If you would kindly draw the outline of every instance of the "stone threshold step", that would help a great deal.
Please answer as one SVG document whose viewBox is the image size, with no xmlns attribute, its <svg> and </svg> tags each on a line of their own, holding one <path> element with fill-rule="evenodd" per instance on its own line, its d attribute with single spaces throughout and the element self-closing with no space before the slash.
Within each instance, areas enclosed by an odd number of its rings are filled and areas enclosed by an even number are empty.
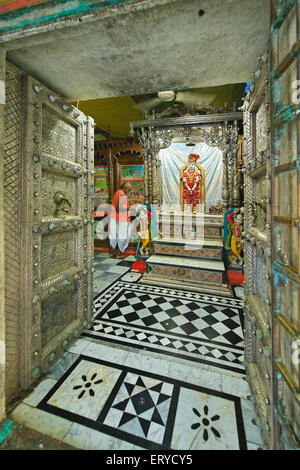
<svg viewBox="0 0 300 470">
<path fill-rule="evenodd" d="M 188 282 L 177 281 L 173 279 L 163 279 L 162 277 L 154 275 L 151 273 L 146 273 L 137 283 L 152 285 L 161 287 L 165 287 L 174 288 L 209 294 L 213 294 L 215 295 L 229 297 L 233 298 L 233 294 L 231 290 L 225 285 L 218 286 L 214 286 L 204 283 L 194 282 L 190 281 Z"/>
<path fill-rule="evenodd" d="M 223 248 L 223 243 L 221 239 L 220 240 L 216 239 L 204 239 L 203 243 L 202 244 L 200 240 L 196 240 L 181 238 L 177 238 L 173 237 L 175 238 L 166 238 L 158 239 L 156 238 L 151 241 L 155 244 L 185 245 L 189 248 L 190 246 L 192 250 L 197 248 L 200 249 L 204 247 L 210 247 Z"/>
<path fill-rule="evenodd" d="M 202 269 L 207 270 L 211 270 L 221 272 L 225 272 L 224 262 L 215 260 L 204 260 L 189 258 L 175 256 L 159 255 L 153 255 L 147 259 L 146 264 L 154 264 L 188 268 L 200 270 Z"/>
</svg>

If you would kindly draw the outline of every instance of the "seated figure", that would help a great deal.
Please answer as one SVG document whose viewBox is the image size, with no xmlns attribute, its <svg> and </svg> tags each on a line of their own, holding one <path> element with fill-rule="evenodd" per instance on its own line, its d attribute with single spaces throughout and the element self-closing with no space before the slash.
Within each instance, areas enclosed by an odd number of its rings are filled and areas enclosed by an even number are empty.
<svg viewBox="0 0 300 470">
<path fill-rule="evenodd" d="M 198 204 L 205 204 L 205 170 L 197 162 L 199 155 L 195 154 L 190 154 L 188 158 L 188 162 L 181 168 L 180 172 L 180 176 L 181 206 L 183 212 L 186 206 L 190 212 L 190 208 L 195 213 Z"/>
</svg>

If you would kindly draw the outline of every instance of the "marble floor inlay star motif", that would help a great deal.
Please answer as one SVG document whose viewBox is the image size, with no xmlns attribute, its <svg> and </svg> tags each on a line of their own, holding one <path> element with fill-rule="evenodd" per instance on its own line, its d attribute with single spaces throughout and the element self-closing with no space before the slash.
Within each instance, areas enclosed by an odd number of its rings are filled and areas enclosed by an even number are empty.
<svg viewBox="0 0 300 470">
<path fill-rule="evenodd" d="M 85 427 L 147 449 L 243 449 L 247 448 L 240 397 L 205 388 L 205 380 L 201 385 L 201 372 L 199 376 L 199 385 L 193 384 L 124 365 L 110 362 L 94 357 L 80 355 L 77 359 L 37 405 L 38 409 Z M 88 393 L 91 389 L 95 393 Z M 77 392 L 74 397 L 72 392 Z"/>
<path fill-rule="evenodd" d="M 170 392 L 163 393 L 164 388 L 166 387 L 164 383 L 159 381 L 154 381 L 153 379 L 134 374 L 129 374 L 122 385 L 113 405 L 103 424 L 108 424 L 114 421 L 118 428 L 128 432 L 135 430 L 140 433 L 145 437 L 156 432 L 156 436 L 163 435 L 167 420 L 171 398 Z"/>
</svg>

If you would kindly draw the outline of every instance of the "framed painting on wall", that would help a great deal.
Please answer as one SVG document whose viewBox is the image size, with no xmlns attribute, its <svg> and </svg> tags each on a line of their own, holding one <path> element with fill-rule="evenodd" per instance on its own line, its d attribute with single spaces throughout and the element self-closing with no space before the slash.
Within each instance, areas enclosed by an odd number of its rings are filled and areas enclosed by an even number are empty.
<svg viewBox="0 0 300 470">
<path fill-rule="evenodd" d="M 108 167 L 104 166 L 95 166 L 94 169 L 96 173 L 95 172 L 94 179 L 94 204 L 96 207 L 100 204 L 107 203 L 109 202 L 109 186 L 108 171 Z"/>
<path fill-rule="evenodd" d="M 129 182 L 132 188 L 128 198 L 129 205 L 140 203 L 143 204 L 144 202 L 144 165 L 120 165 L 120 186 L 125 182 Z"/>
</svg>

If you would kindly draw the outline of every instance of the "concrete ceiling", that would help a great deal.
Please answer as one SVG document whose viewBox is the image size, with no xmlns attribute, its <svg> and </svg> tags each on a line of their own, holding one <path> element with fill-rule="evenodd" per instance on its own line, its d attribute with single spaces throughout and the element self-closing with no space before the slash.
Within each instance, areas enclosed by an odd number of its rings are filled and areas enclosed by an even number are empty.
<svg viewBox="0 0 300 470">
<path fill-rule="evenodd" d="M 149 2 L 149 8 L 126 11 L 122 14 L 99 16 L 92 21 L 62 29 L 47 30 L 43 33 L 16 39 L 7 45 L 7 58 L 69 100 L 84 100 L 154 93 L 165 89 L 184 90 L 192 88 L 218 86 L 226 84 L 242 83 L 251 79 L 251 72 L 257 68 L 257 57 L 263 52 L 269 33 L 269 0 L 172 0 L 156 5 Z M 202 17 L 198 13 L 200 8 L 205 12 Z"/>
</svg>

